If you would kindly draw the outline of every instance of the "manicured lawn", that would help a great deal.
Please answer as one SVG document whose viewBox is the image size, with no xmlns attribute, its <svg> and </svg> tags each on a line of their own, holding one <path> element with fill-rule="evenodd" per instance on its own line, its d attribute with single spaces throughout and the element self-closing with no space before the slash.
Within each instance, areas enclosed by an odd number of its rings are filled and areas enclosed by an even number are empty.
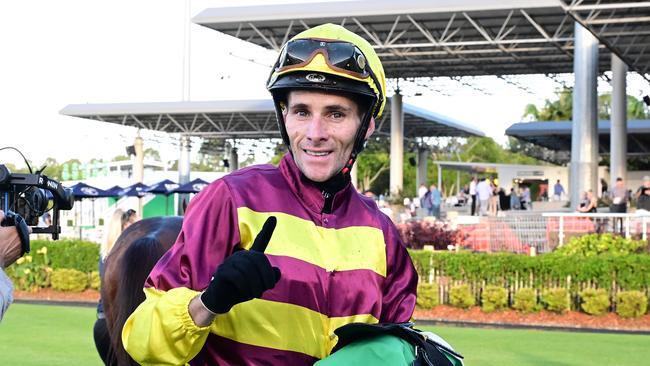
<svg viewBox="0 0 650 366">
<path fill-rule="evenodd" d="M 446 340 L 458 351 L 465 356 L 465 365 L 497 366 L 510 365 L 544 366 L 613 365 L 650 365 L 650 336 L 642 335 L 625 335 L 526 330 L 485 329 L 448 327 L 420 327 L 438 334 Z"/>
<path fill-rule="evenodd" d="M 93 329 L 96 313 L 96 309 L 89 307 L 71 307 L 44 305 L 12 304 L 0 325 L 0 365 L 13 366 L 32 366 L 54 365 L 69 366 L 76 365 L 101 366 L 102 362 L 95 349 L 93 338 Z"/>
<path fill-rule="evenodd" d="M 421 327 L 443 337 L 465 356 L 466 366 L 542 365 L 547 366 L 612 365 L 647 365 L 650 359 L 650 336 L 559 332 L 546 331 L 489 329 L 442 327 Z M 95 308 L 13 304 L 0 325 L 0 365 L 22 366 L 65 365 L 101 366 L 101 361 L 95 350 L 92 333 L 95 316 Z"/>
</svg>

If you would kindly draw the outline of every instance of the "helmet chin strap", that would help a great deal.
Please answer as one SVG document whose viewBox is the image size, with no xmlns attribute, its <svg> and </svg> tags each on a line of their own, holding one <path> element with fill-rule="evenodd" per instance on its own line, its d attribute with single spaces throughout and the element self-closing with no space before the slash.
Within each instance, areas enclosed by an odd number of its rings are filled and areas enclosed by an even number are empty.
<svg viewBox="0 0 650 366">
<path fill-rule="evenodd" d="M 359 153 L 361 153 L 365 147 L 366 141 L 366 134 L 368 130 L 372 116 L 372 110 L 375 106 L 373 104 L 364 115 L 360 126 L 355 136 L 355 140 L 354 144 L 353 149 L 348 160 L 340 172 L 340 174 L 344 175 L 349 175 Z"/>
</svg>

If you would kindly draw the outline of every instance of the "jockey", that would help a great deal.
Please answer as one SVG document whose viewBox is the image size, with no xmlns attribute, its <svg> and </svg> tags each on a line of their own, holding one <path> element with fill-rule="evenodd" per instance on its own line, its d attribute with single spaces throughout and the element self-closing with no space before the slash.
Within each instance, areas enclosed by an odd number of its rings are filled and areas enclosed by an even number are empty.
<svg viewBox="0 0 650 366">
<path fill-rule="evenodd" d="M 176 243 L 160 260 L 145 283 L 146 299 L 127 320 L 122 335 L 126 350 L 139 363 L 145 365 L 249 365 L 310 365 L 329 356 L 337 341 L 335 330 L 349 323 L 402 323 L 410 320 L 415 306 L 417 275 L 396 228 L 389 218 L 380 212 L 373 200 L 357 193 L 350 181 L 350 169 L 375 128 L 375 118 L 381 117 L 386 101 L 385 75 L 379 59 L 371 45 L 361 37 L 337 25 L 325 24 L 299 33 L 284 45 L 266 83 L 275 103 L 280 133 L 289 150 L 278 166 L 260 165 L 240 169 L 211 184 L 190 202 Z"/>
</svg>

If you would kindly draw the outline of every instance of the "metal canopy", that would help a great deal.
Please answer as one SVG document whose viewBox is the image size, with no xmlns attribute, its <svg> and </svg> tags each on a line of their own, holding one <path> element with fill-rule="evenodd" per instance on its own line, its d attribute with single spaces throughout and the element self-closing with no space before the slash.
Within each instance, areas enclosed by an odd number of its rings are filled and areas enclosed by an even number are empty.
<svg viewBox="0 0 650 366">
<path fill-rule="evenodd" d="M 193 102 L 143 103 L 102 104 L 73 104 L 67 106 L 59 112 L 66 116 L 78 117 L 139 128 L 195 136 L 246 139 L 271 138 L 281 138 L 277 126 L 273 101 L 269 100 L 245 100 Z M 465 137 L 472 136 L 484 136 L 483 132 L 452 119 L 408 104 L 404 104 L 405 125 L 404 130 L 406 138 L 445 136 Z M 381 119 L 376 122 L 376 135 L 383 136 L 390 136 L 390 103 L 388 103 Z"/>
<path fill-rule="evenodd" d="M 645 74 L 650 64 L 650 2 L 637 1 L 623 2 L 618 1 L 504 0 L 376 0 L 216 8 L 206 9 L 192 19 L 196 23 L 267 48 L 278 50 L 285 41 L 302 30 L 327 22 L 340 24 L 366 38 L 379 53 L 388 78 L 483 75 L 573 73 L 573 19 L 577 19 L 601 40 L 601 51 L 599 55 L 599 73 L 610 70 L 610 53 L 604 46 L 611 47 L 634 70 L 650 80 Z"/>
<path fill-rule="evenodd" d="M 506 131 L 506 135 L 518 138 L 518 139 L 558 151 L 571 151 L 572 122 L 568 121 L 553 122 L 539 122 L 517 123 L 509 127 Z M 650 151 L 650 120 L 629 120 L 627 124 L 628 133 L 627 137 L 628 155 L 647 155 Z M 611 125 L 610 121 L 602 120 L 598 122 L 599 149 L 599 153 L 607 156 L 610 152 L 610 135 Z"/>
</svg>

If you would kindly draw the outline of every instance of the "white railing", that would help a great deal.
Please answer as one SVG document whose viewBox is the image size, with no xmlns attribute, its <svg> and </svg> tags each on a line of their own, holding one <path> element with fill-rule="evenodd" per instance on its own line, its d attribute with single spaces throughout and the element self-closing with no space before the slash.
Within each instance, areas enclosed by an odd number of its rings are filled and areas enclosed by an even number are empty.
<svg viewBox="0 0 650 366">
<path fill-rule="evenodd" d="M 569 238 L 596 233 L 614 233 L 628 238 L 648 240 L 648 235 L 650 220 L 650 214 L 594 213 L 543 213 L 527 211 L 513 211 L 503 215 L 488 217 L 481 217 L 461 216 L 456 219 L 456 227 L 465 234 L 464 246 L 472 250 L 486 252 L 499 252 L 532 253 L 531 249 L 538 253 L 547 253 L 566 243 Z"/>
<path fill-rule="evenodd" d="M 596 232 L 602 233 L 606 232 L 622 234 L 627 238 L 634 236 L 639 236 L 643 240 L 648 240 L 648 224 L 650 217 L 649 213 L 639 214 L 641 213 L 543 213 L 542 216 L 548 218 L 558 218 L 558 231 L 559 247 L 564 244 L 567 232 L 571 232 L 570 227 L 571 225 L 570 220 L 576 218 L 584 220 L 586 219 L 591 221 L 595 224 Z"/>
</svg>

